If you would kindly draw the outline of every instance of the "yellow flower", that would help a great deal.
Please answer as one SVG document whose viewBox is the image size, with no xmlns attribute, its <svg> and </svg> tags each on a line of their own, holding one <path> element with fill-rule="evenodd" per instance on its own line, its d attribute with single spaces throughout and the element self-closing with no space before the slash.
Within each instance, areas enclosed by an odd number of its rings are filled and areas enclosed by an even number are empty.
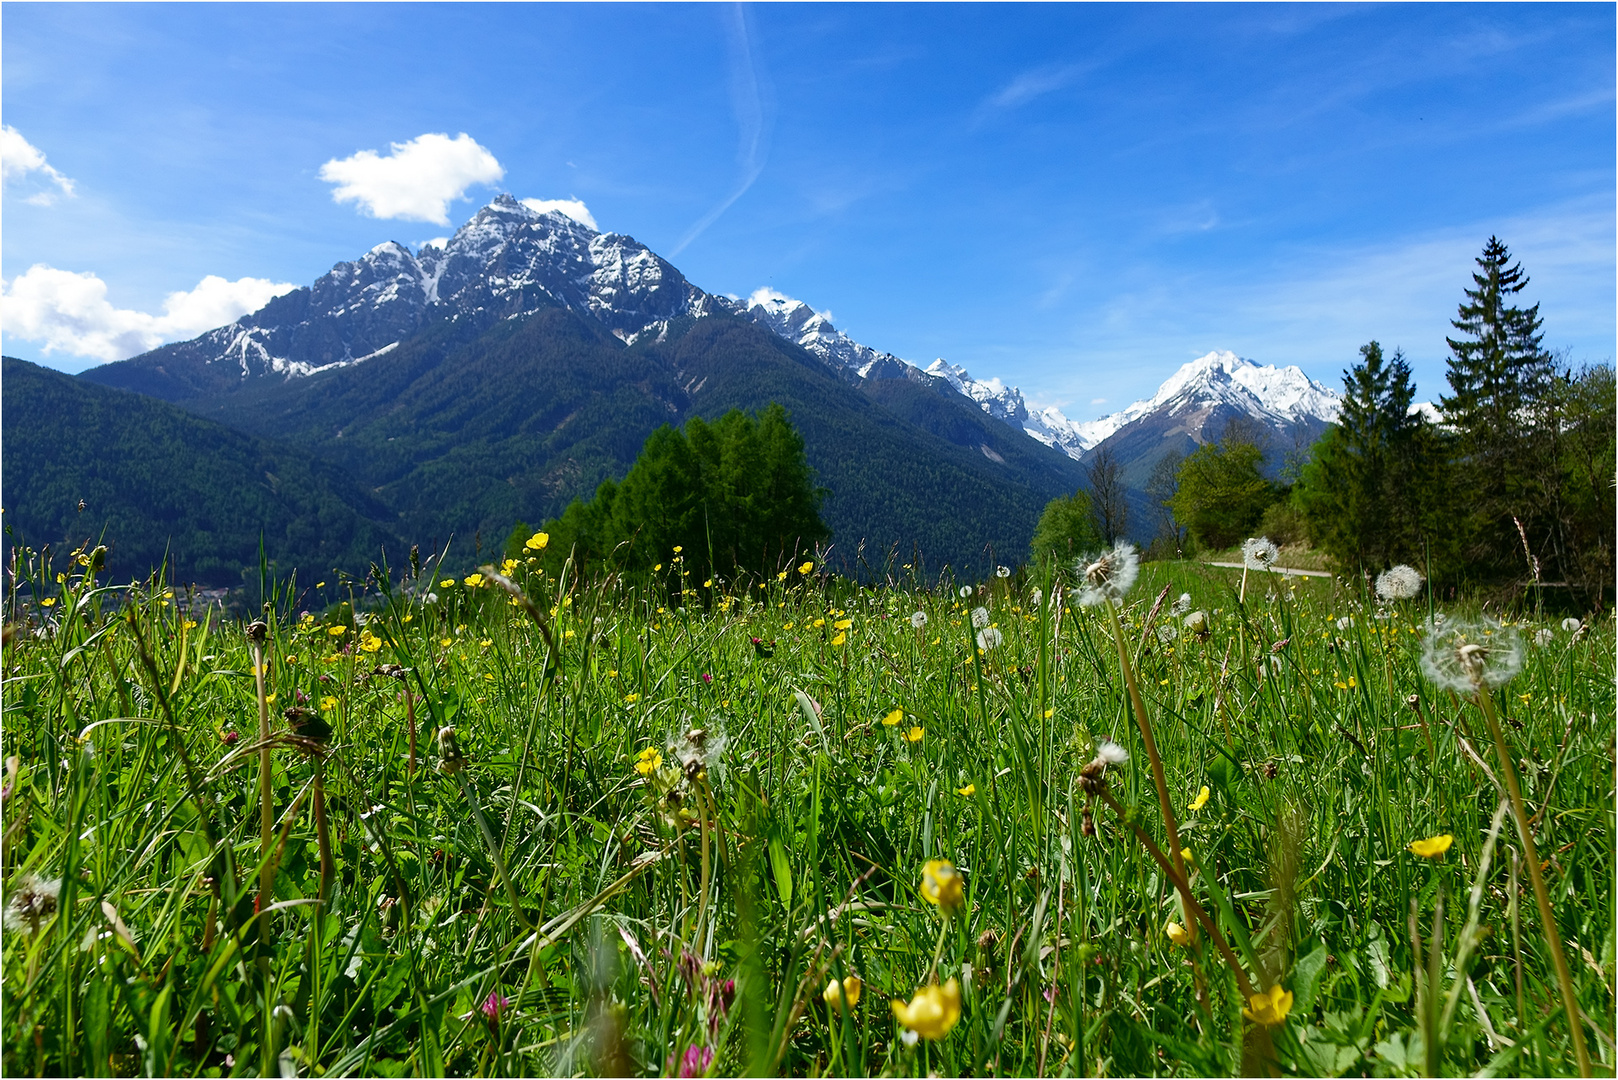
<svg viewBox="0 0 1618 1080">
<path fill-rule="evenodd" d="M 935 1040 L 944 1038 L 960 1019 L 961 1011 L 959 981 L 952 978 L 941 986 L 930 986 L 920 989 L 909 1004 L 897 999 L 892 1001 L 892 1011 L 898 1022 L 926 1039 Z"/>
<path fill-rule="evenodd" d="M 672 550 L 674 554 L 679 555 L 683 550 L 683 545 L 675 545 Z"/>
<path fill-rule="evenodd" d="M 1182 859 L 1185 863 L 1194 865 L 1194 860 L 1192 851 L 1189 847 L 1181 848 L 1180 854 Z"/>
<path fill-rule="evenodd" d="M 1275 985 L 1268 992 L 1251 995 L 1248 1006 L 1243 1008 L 1243 1015 L 1249 1020 L 1264 1026 L 1274 1026 L 1283 1022 L 1290 1011 L 1293 1001 L 1292 993 L 1283 989 L 1280 985 Z"/>
<path fill-rule="evenodd" d="M 1413 854 L 1421 857 L 1432 858 L 1440 857 L 1449 849 L 1453 842 L 1453 836 L 1449 834 L 1441 834 L 1427 838 L 1415 841 L 1408 845 L 1408 850 Z"/>
<path fill-rule="evenodd" d="M 56 602 L 56 598 L 45 598 L 40 601 L 41 606 L 49 608 L 48 607 L 54 606 Z"/>
<path fill-rule="evenodd" d="M 1211 793 L 1208 786 L 1203 786 L 1197 795 L 1189 805 L 1188 809 L 1193 812 L 1201 810 L 1206 805 L 1210 798 Z"/>
<path fill-rule="evenodd" d="M 463 579 L 463 584 L 468 587 L 476 587 L 482 584 L 483 580 L 483 574 L 474 572 Z"/>
<path fill-rule="evenodd" d="M 891 727 L 897 725 L 905 718 L 902 709 L 896 709 L 891 712 L 882 718 L 882 725 Z"/>
<path fill-rule="evenodd" d="M 1165 923 L 1164 929 L 1166 934 L 1172 943 L 1179 946 L 1186 946 L 1190 940 L 1190 933 L 1177 922 L 1171 920 Z"/>
<path fill-rule="evenodd" d="M 444 648 L 450 647 L 453 643 L 449 637 L 444 637 L 439 640 L 439 645 Z"/>
<path fill-rule="evenodd" d="M 822 618 L 817 618 L 812 624 L 815 628 L 819 628 L 824 627 L 826 621 Z"/>
<path fill-rule="evenodd" d="M 347 630 L 346 626 L 340 625 L 336 625 L 328 628 L 328 635 L 335 637 L 339 637 L 345 634 Z"/>
<path fill-rule="evenodd" d="M 840 646 L 846 643 L 846 633 L 840 632 L 831 640 L 830 644 L 834 646 Z"/>
<path fill-rule="evenodd" d="M 367 631 L 361 636 L 360 646 L 363 651 L 370 653 L 378 652 L 381 648 L 383 643 L 379 638 Z"/>
<path fill-rule="evenodd" d="M 321 711 L 330 711 L 336 708 L 338 702 L 336 697 L 328 695 L 322 698 L 320 704 Z"/>
<path fill-rule="evenodd" d="M 539 531 L 532 535 L 525 543 L 525 548 L 534 551 L 542 551 L 548 544 L 550 538 L 548 534 L 542 531 Z"/>
<path fill-rule="evenodd" d="M 663 761 L 662 754 L 654 747 L 647 747 L 638 754 L 634 766 L 635 771 L 642 776 L 650 776 L 662 767 Z"/>
<path fill-rule="evenodd" d="M 440 582 L 440 588 L 450 588 L 454 587 L 455 583 L 454 579 L 450 578 L 446 578 Z"/>
<path fill-rule="evenodd" d="M 624 700 L 626 704 L 632 704 L 638 702 L 640 695 L 637 693 L 630 693 L 625 696 Z"/>
<path fill-rule="evenodd" d="M 969 798 L 975 795 L 975 784 L 970 783 L 963 788 L 957 789 L 957 793 L 961 796 Z"/>
<path fill-rule="evenodd" d="M 1045 710 L 1044 717 L 1047 720 L 1052 718 L 1054 714 L 1054 708 Z"/>
<path fill-rule="evenodd" d="M 964 880 L 948 860 L 932 859 L 924 865 L 921 892 L 925 899 L 946 911 L 954 910 L 964 905 Z"/>
<path fill-rule="evenodd" d="M 519 564 L 515 559 L 509 558 L 505 558 L 502 564 L 502 573 L 508 576 L 512 574 L 517 568 Z"/>
<path fill-rule="evenodd" d="M 813 561 L 806 561 L 797 568 L 800 575 L 807 575 L 814 569 L 814 565 Z"/>
<path fill-rule="evenodd" d="M 846 630 L 852 627 L 852 619 L 839 619 L 834 624 L 835 628 L 839 630 Z"/>
<path fill-rule="evenodd" d="M 828 1007 L 846 1012 L 856 1006 L 860 998 L 863 984 L 859 976 L 851 974 L 844 980 L 831 979 L 823 991 L 822 996 Z"/>
<path fill-rule="evenodd" d="M 274 692 L 267 694 L 265 699 L 267 704 L 274 704 L 278 695 Z"/>
<path fill-rule="evenodd" d="M 788 575 L 788 571 L 784 570 L 776 575 L 778 581 L 784 581 Z"/>
<path fill-rule="evenodd" d="M 904 733 L 904 737 L 907 742 L 916 743 L 922 740 L 924 736 L 924 729 L 919 726 L 912 726 Z"/>
<path fill-rule="evenodd" d="M 325 581 L 321 581 L 316 584 L 316 588 L 323 588 L 327 585 Z"/>
</svg>

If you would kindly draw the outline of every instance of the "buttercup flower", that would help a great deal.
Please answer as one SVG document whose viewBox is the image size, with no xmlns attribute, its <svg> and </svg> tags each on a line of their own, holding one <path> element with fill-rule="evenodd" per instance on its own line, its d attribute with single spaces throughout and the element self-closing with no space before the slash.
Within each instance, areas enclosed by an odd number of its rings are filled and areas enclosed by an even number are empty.
<svg viewBox="0 0 1618 1080">
<path fill-rule="evenodd" d="M 946 1036 L 959 1020 L 961 1013 L 959 982 L 954 977 L 941 986 L 934 985 L 920 989 L 909 1004 L 895 998 L 891 1004 L 893 1013 L 898 1022 L 921 1037 L 931 1040 L 939 1040 Z"/>
<path fill-rule="evenodd" d="M 926 612 L 918 610 L 911 615 L 909 620 L 912 627 L 919 630 L 926 626 L 928 619 Z"/>
<path fill-rule="evenodd" d="M 1375 589 L 1379 598 L 1384 601 L 1408 600 L 1420 594 L 1423 580 L 1421 574 L 1407 565 L 1399 564 L 1380 574 L 1375 583 Z"/>
<path fill-rule="evenodd" d="M 904 737 L 907 742 L 914 743 L 921 741 L 924 736 L 924 729 L 919 726 L 912 726 L 904 733 Z"/>
<path fill-rule="evenodd" d="M 822 994 L 823 1001 L 831 1008 L 846 1012 L 857 1005 L 862 991 L 862 981 L 859 976 L 851 974 L 841 982 L 834 978 L 829 981 Z"/>
<path fill-rule="evenodd" d="M 882 718 L 882 724 L 889 727 L 896 726 L 903 721 L 904 715 L 902 709 L 894 709 Z"/>
<path fill-rule="evenodd" d="M 649 746 L 642 750 L 637 756 L 634 766 L 635 772 L 642 776 L 650 776 L 658 771 L 662 767 L 663 758 L 660 752 L 654 747 Z"/>
<path fill-rule="evenodd" d="M 482 584 L 484 579 L 482 574 L 475 572 L 463 578 L 463 585 L 470 587 L 476 587 Z"/>
<path fill-rule="evenodd" d="M 801 564 L 797 568 L 800 575 L 807 575 L 814 569 L 814 565 L 813 561 L 806 561 Z"/>
<path fill-rule="evenodd" d="M 1188 806 L 1189 810 L 1193 812 L 1201 810 L 1209 801 L 1211 793 L 1209 787 L 1204 784 L 1196 796 Z"/>
<path fill-rule="evenodd" d="M 1273 565 L 1279 556 L 1279 550 L 1275 544 L 1266 537 L 1248 538 L 1243 544 L 1243 560 L 1245 568 L 1253 570 L 1269 570 Z"/>
<path fill-rule="evenodd" d="M 949 861 L 941 859 L 928 860 L 923 869 L 923 878 L 920 890 L 924 898 L 946 912 L 954 911 L 964 905 L 964 880 Z"/>
<path fill-rule="evenodd" d="M 974 628 L 980 629 L 988 626 L 991 620 L 989 611 L 985 607 L 981 607 L 974 608 L 971 614 L 972 624 Z"/>
<path fill-rule="evenodd" d="M 1422 666 L 1427 677 L 1438 686 L 1461 693 L 1473 693 L 1485 687 L 1496 688 L 1503 685 L 1521 671 L 1523 660 L 1521 644 L 1516 631 L 1485 617 L 1475 621 L 1452 620 L 1440 625 L 1430 620 L 1423 645 Z"/>
<path fill-rule="evenodd" d="M 968 783 L 965 787 L 956 790 L 958 795 L 969 798 L 975 795 L 975 784 Z"/>
<path fill-rule="evenodd" d="M 1253 994 L 1249 999 L 1249 1005 L 1243 1008 L 1243 1015 L 1249 1020 L 1264 1026 L 1274 1026 L 1283 1022 L 1290 1011 L 1293 1001 L 1293 994 L 1276 984 L 1267 993 Z"/>
<path fill-rule="evenodd" d="M 1190 940 L 1190 933 L 1177 922 L 1170 920 L 1164 926 L 1165 933 L 1172 943 L 1179 946 L 1186 946 Z"/>
<path fill-rule="evenodd" d="M 1408 850 L 1419 857 L 1432 858 L 1440 857 L 1449 849 L 1453 842 L 1453 836 L 1449 834 L 1440 834 L 1427 838 L 1411 842 L 1408 846 Z"/>
<path fill-rule="evenodd" d="M 547 546 L 550 538 L 547 532 L 539 531 L 526 540 L 524 546 L 529 550 L 537 552 L 543 550 Z"/>
<path fill-rule="evenodd" d="M 1083 606 L 1094 606 L 1108 601 L 1121 599 L 1133 585 L 1139 573 L 1139 555 L 1134 545 L 1127 542 L 1120 542 L 1109 551 L 1101 553 L 1086 563 L 1082 562 L 1076 567 L 1083 581 L 1077 600 Z"/>
</svg>

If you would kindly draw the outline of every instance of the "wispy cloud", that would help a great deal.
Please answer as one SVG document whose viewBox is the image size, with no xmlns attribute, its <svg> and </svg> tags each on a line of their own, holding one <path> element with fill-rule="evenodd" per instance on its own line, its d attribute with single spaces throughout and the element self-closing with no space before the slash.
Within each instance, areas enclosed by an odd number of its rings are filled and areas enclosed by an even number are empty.
<svg viewBox="0 0 1618 1080">
<path fill-rule="evenodd" d="M 678 255 L 732 206 L 753 184 L 763 172 L 769 151 L 769 142 L 773 118 L 766 106 L 764 88 L 767 83 L 754 47 L 747 12 L 743 5 L 737 4 L 731 8 L 727 27 L 730 47 L 730 95 L 738 129 L 737 159 L 740 175 L 736 187 L 693 225 L 669 253 L 671 258 Z"/>
<path fill-rule="evenodd" d="M 366 214 L 377 218 L 412 220 L 448 225 L 448 203 L 461 199 L 473 184 L 493 184 L 505 175 L 495 156 L 464 132 L 454 138 L 442 133 L 428 133 L 404 143 L 393 143 L 387 157 L 372 150 L 361 150 L 347 158 L 328 160 L 319 171 L 320 179 L 334 185 L 333 198 L 337 203 L 356 202 Z"/>
<path fill-rule="evenodd" d="M 114 361 L 142 353 L 169 341 L 182 340 L 229 323 L 296 287 L 292 284 L 245 277 L 232 282 L 216 275 L 205 276 L 194 289 L 169 293 L 160 315 L 114 307 L 107 299 L 107 284 L 94 273 L 75 273 L 37 264 L 8 284 L 0 282 L 0 316 L 6 336 L 43 344 L 43 354 L 62 353 L 95 361 Z"/>
<path fill-rule="evenodd" d="M 1056 67 L 1040 67 L 1021 73 L 985 99 L 979 111 L 1010 109 L 1067 86 L 1081 73 L 1082 69 L 1075 64 Z"/>
<path fill-rule="evenodd" d="M 24 201 L 32 205 L 49 206 L 62 196 L 70 197 L 74 195 L 75 183 L 49 164 L 44 153 L 32 144 L 12 126 L 0 126 L 0 184 L 34 190 L 24 197 Z"/>
</svg>

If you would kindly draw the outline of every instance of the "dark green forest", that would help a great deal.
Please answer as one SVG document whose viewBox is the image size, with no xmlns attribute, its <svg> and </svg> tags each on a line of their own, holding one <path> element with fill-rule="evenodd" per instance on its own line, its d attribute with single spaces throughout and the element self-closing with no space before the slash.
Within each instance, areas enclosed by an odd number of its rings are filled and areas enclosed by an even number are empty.
<svg viewBox="0 0 1618 1080">
<path fill-rule="evenodd" d="M 388 550 L 401 551 L 403 546 L 389 526 L 389 510 L 335 468 L 299 450 L 236 432 L 155 399 L 98 386 L 8 356 L 3 362 L 5 525 L 9 543 L 66 550 L 88 541 L 108 545 L 107 566 L 114 578 L 143 578 L 166 559 L 174 579 L 221 587 L 239 586 L 258 571 L 260 540 L 274 569 L 325 573 L 335 567 L 362 570 Z"/>
</svg>

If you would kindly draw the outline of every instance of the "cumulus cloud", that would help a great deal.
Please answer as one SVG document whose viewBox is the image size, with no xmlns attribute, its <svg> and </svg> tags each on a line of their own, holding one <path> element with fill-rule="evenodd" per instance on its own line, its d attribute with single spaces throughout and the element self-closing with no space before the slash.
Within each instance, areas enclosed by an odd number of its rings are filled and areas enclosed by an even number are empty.
<svg viewBox="0 0 1618 1080">
<path fill-rule="evenodd" d="M 169 293 L 160 315 L 115 307 L 107 299 L 107 284 L 93 273 L 75 273 L 37 264 L 7 284 L 0 281 L 0 319 L 7 335 L 42 344 L 45 355 L 59 352 L 100 361 L 114 361 L 145 352 L 168 341 L 183 340 L 231 322 L 296 287 L 292 284 L 245 277 L 232 282 L 215 275 L 205 276 L 193 290 Z"/>
<path fill-rule="evenodd" d="M 44 153 L 34 146 L 11 125 L 2 125 L 0 129 L 0 180 L 3 184 L 39 188 L 23 199 L 27 203 L 44 206 L 51 205 L 60 196 L 74 196 L 74 182 L 49 164 Z"/>
<path fill-rule="evenodd" d="M 577 199 L 567 199 L 545 200 L 533 198 L 526 198 L 521 200 L 522 205 L 539 213 L 558 212 L 598 232 L 599 228 L 593 216 L 582 201 Z"/>
<path fill-rule="evenodd" d="M 464 198 L 465 190 L 475 184 L 492 184 L 504 177 L 504 170 L 491 153 L 464 132 L 453 138 L 441 133 L 427 133 L 407 142 L 391 144 L 391 152 L 385 157 L 372 150 L 362 150 L 347 158 L 327 161 L 320 169 L 319 178 L 334 185 L 334 202 L 356 202 L 365 213 L 376 218 L 423 221 L 448 225 L 448 203 Z"/>
</svg>

